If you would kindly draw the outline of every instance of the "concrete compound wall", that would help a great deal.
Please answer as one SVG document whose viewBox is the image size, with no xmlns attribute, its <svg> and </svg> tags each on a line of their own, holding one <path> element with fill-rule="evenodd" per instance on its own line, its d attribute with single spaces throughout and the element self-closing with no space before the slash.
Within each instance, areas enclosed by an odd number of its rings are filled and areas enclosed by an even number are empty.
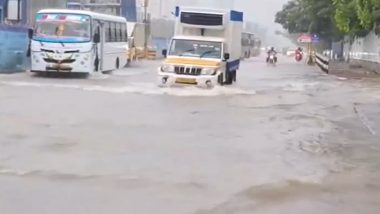
<svg viewBox="0 0 380 214">
<path fill-rule="evenodd" d="M 18 26 L 9 26 L 0 24 L 0 73 L 20 72 L 25 71 L 27 64 L 28 57 L 27 59 L 26 54 L 29 42 L 27 36 L 27 28 Z"/>
<path fill-rule="evenodd" d="M 360 66 L 369 70 L 376 72 L 380 74 L 380 38 L 373 32 L 372 32 L 363 38 L 359 38 L 355 39 L 352 43 L 346 38 L 343 49 L 344 50 L 343 57 L 347 60 L 349 59 L 351 65 Z"/>
</svg>

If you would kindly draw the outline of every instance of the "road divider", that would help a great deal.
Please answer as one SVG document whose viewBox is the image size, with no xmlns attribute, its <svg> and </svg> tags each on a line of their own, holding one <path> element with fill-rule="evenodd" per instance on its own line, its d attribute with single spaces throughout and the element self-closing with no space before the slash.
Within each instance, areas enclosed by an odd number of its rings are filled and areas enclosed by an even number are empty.
<svg viewBox="0 0 380 214">
<path fill-rule="evenodd" d="M 317 53 L 316 54 L 316 63 L 324 72 L 329 73 L 329 58 L 321 54 Z"/>
</svg>

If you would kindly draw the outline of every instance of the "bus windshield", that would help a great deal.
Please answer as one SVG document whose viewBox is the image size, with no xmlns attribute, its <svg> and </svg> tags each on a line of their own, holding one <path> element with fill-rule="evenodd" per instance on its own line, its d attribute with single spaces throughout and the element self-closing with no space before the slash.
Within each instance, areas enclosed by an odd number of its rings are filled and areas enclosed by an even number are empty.
<svg viewBox="0 0 380 214">
<path fill-rule="evenodd" d="M 86 15 L 72 14 L 37 14 L 36 27 L 34 39 L 36 40 L 48 42 L 68 42 L 66 43 L 75 42 L 87 42 L 91 41 L 91 24 L 90 17 Z"/>
</svg>

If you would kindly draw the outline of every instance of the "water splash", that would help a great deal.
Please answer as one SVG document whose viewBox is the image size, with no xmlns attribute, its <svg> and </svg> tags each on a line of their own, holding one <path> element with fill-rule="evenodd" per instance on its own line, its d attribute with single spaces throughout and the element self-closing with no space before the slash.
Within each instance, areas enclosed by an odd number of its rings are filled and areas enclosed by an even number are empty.
<svg viewBox="0 0 380 214">
<path fill-rule="evenodd" d="M 48 87 L 55 88 L 74 89 L 86 91 L 102 92 L 120 94 L 127 93 L 131 93 L 149 95 L 160 95 L 183 96 L 185 97 L 190 96 L 203 96 L 208 97 L 212 96 L 245 95 L 255 95 L 257 91 L 246 89 L 238 88 L 233 86 L 227 87 L 216 86 L 211 89 L 207 89 L 196 87 L 191 86 L 183 87 L 175 87 L 161 88 L 156 85 L 152 83 L 135 83 L 124 86 L 114 87 L 115 86 L 93 85 L 86 85 L 64 84 L 43 83 L 29 82 L 11 81 L 9 82 L 0 82 L 2 84 L 11 86 L 28 87 Z"/>
</svg>

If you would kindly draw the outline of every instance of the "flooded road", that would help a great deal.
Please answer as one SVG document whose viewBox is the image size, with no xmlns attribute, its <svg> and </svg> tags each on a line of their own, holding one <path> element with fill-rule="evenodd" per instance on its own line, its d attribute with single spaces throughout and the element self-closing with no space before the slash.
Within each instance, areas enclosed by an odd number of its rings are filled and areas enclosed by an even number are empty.
<svg viewBox="0 0 380 214">
<path fill-rule="evenodd" d="M 326 75 L 317 69 L 282 58 L 277 67 L 268 67 L 261 58 L 243 62 L 236 85 L 208 90 L 188 87 L 182 88 L 157 88 L 156 83 L 156 67 L 159 62 L 151 62 L 105 75 L 94 75 L 87 78 L 38 77 L 27 74 L 0 75 L 0 213 L 12 214 L 25 213 L 35 214 L 52 213 L 122 213 L 145 214 L 151 213 L 182 214 L 230 214 L 263 213 L 267 214 L 320 213 L 380 213 L 380 80 L 350 79 Z"/>
</svg>

